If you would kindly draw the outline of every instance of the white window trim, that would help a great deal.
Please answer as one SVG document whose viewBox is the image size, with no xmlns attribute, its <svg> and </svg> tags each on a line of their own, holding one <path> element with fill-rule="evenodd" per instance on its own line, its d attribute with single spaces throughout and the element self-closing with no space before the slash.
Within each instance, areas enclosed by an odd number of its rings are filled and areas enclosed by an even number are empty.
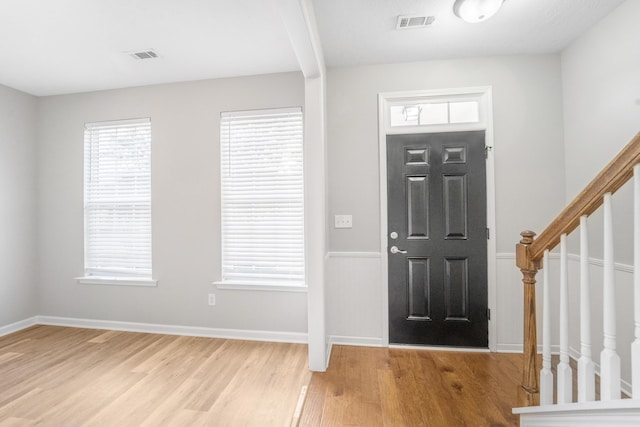
<svg viewBox="0 0 640 427">
<path fill-rule="evenodd" d="M 264 291 L 285 292 L 302 292 L 306 293 L 308 288 L 306 284 L 302 285 L 284 285 L 260 283 L 254 283 L 239 281 L 214 281 L 211 285 L 215 285 L 217 289 L 228 290 Z"/>
<path fill-rule="evenodd" d="M 232 117 L 244 117 L 257 115 L 268 114 L 283 114 L 295 112 L 296 113 L 302 113 L 302 107 L 285 107 L 283 108 L 278 108 L 256 109 L 245 110 L 229 111 L 221 112 L 220 115 L 221 118 Z"/>
<path fill-rule="evenodd" d="M 117 127 L 134 124 L 145 123 L 150 123 L 151 119 L 147 117 L 139 117 L 141 118 L 136 118 L 116 120 L 99 121 L 95 122 L 89 122 L 85 123 L 85 129 L 89 129 L 111 127 Z"/>
<path fill-rule="evenodd" d="M 150 279 L 126 278 L 120 278 L 94 277 L 90 276 L 88 277 L 77 277 L 76 279 L 79 284 L 86 285 L 104 285 L 125 286 L 148 287 L 157 287 L 158 283 L 158 280 Z"/>
<path fill-rule="evenodd" d="M 227 290 L 260 291 L 283 292 L 306 293 L 308 289 L 307 283 L 306 260 L 306 253 L 304 259 L 305 267 L 304 282 L 300 283 L 285 284 L 247 281 L 241 280 L 222 280 L 222 260 L 223 254 L 222 241 L 221 239 L 219 264 L 220 266 L 218 279 L 210 283 L 218 289 Z M 286 107 L 284 108 L 277 108 L 246 110 L 230 111 L 220 113 L 220 118 L 250 116 L 270 113 L 275 114 L 280 114 L 292 112 L 304 113 L 302 107 Z M 221 237 L 224 232 L 222 229 L 222 211 L 223 207 L 221 203 L 220 208 L 220 225 Z M 307 170 L 304 164 L 306 160 L 304 156 L 305 149 L 303 133 L 303 170 Z M 306 224 L 304 228 L 304 250 L 306 251 Z M 305 204 L 306 205 L 306 194 L 304 194 Z M 306 206 L 303 212 L 303 216 L 306 212 Z M 221 183 L 221 197 L 222 195 L 222 180 Z M 303 173 L 303 179 L 307 177 Z M 220 140 L 220 145 L 224 142 Z M 306 223 L 306 217 L 303 221 Z"/>
</svg>

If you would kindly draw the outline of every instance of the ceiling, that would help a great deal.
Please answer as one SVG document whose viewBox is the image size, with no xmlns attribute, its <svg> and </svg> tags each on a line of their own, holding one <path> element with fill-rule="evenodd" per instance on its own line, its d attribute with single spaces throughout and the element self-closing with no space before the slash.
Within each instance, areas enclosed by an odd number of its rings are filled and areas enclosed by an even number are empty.
<svg viewBox="0 0 640 427">
<path fill-rule="evenodd" d="M 326 61 L 329 66 L 352 66 L 358 64 L 369 64 L 502 55 L 551 53 L 560 51 L 587 29 L 623 2 L 616 0 L 506 0 L 501 9 L 495 16 L 481 23 L 469 24 L 456 17 L 452 10 L 453 0 L 314 0 L 314 8 L 318 24 Z M 395 30 L 398 15 L 416 13 L 436 16 L 433 25 L 427 28 L 417 29 Z"/>
<path fill-rule="evenodd" d="M 277 0 L 0 0 L 0 84 L 39 96 L 109 89 L 163 83 L 300 70 L 279 12 Z M 327 66 L 334 67 L 479 56 L 559 52 L 584 31 L 619 5 L 623 0 L 507 0 L 499 13 L 488 21 L 478 24 L 466 24 L 452 14 L 453 0 L 312 0 Z M 428 14 L 437 17 L 432 27 L 395 31 L 397 16 L 405 14 Z M 161 57 L 149 60 L 134 60 L 127 52 L 154 49 Z"/>
</svg>

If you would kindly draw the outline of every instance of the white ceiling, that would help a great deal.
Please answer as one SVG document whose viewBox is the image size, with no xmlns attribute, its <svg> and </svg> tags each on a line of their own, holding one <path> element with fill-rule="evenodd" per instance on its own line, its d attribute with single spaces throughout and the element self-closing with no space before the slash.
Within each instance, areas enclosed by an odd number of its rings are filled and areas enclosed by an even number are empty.
<svg viewBox="0 0 640 427">
<path fill-rule="evenodd" d="M 465 23 L 454 15 L 452 10 L 453 0 L 314 0 L 314 7 L 326 60 L 328 66 L 351 66 L 357 64 L 368 64 L 500 55 L 529 54 L 559 52 L 579 35 L 622 3 L 622 0 L 506 0 L 501 9 L 495 16 L 481 23 L 473 24 Z M 434 24 L 427 28 L 395 31 L 397 16 L 403 14 L 423 14 L 435 16 Z"/>
<path fill-rule="evenodd" d="M 0 0 L 0 83 L 36 95 L 44 95 L 77 92 L 161 83 L 298 70 L 298 65 L 274 2 L 267 0 Z M 154 48 L 162 57 L 154 60 L 135 60 L 122 53 Z"/>
<path fill-rule="evenodd" d="M 0 0 L 0 83 L 39 96 L 173 82 L 299 70 L 298 64 L 277 8 L 277 0 Z M 481 24 L 465 24 L 452 14 L 453 0 L 312 0 L 327 65 L 331 67 L 477 56 L 557 52 L 620 4 L 623 0 L 507 0 L 497 16 Z M 395 31 L 397 15 L 414 13 L 436 15 L 433 27 Z M 154 48 L 162 57 L 154 60 L 135 60 L 123 53 Z"/>
</svg>

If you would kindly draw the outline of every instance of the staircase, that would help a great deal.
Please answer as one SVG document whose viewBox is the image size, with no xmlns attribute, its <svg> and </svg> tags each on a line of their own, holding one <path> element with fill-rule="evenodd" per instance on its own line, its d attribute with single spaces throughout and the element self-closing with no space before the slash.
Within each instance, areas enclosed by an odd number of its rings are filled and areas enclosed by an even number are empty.
<svg viewBox="0 0 640 427">
<path fill-rule="evenodd" d="M 523 275 L 524 297 L 524 362 L 523 377 L 519 400 L 522 406 L 513 410 L 514 414 L 520 414 L 520 426 L 640 426 L 640 132 L 554 220 L 538 237 L 531 230 L 521 233 L 522 238 L 516 247 L 516 263 Z M 632 179 L 634 206 L 632 231 L 634 248 L 633 283 L 634 340 L 630 350 L 631 377 L 624 383 L 630 386 L 631 399 L 622 399 L 621 359 L 617 351 L 616 312 L 620 303 L 616 297 L 612 195 Z M 603 259 L 602 296 L 595 304 L 601 304 L 603 332 L 602 337 L 603 348 L 596 363 L 592 354 L 592 314 L 590 265 L 587 222 L 596 211 L 603 215 Z M 576 302 L 569 299 L 569 269 L 568 236 L 578 228 L 579 237 L 579 298 Z M 536 275 L 542 269 L 542 370 L 538 366 L 538 346 L 536 322 Z M 579 310 L 579 350 L 570 348 L 570 310 Z M 559 332 L 559 362 L 553 374 L 551 364 L 552 345 L 551 335 L 552 327 Z M 559 278 L 553 281 L 550 275 L 551 251 L 559 247 Z M 551 293 L 553 285 L 558 285 L 559 306 L 557 326 L 552 326 L 551 320 L 557 314 L 552 312 Z M 574 373 L 570 362 L 572 354 L 577 363 L 577 396 L 573 395 L 572 385 Z M 596 370 L 601 376 L 599 394 L 596 393 Z M 554 387 L 557 396 L 554 402 Z"/>
</svg>

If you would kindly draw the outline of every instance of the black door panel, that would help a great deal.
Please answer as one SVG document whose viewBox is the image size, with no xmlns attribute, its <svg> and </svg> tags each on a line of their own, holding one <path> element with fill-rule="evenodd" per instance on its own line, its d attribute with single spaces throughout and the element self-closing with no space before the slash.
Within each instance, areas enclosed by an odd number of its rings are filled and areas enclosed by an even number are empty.
<svg viewBox="0 0 640 427">
<path fill-rule="evenodd" d="M 485 144 L 483 131 L 428 134 L 387 135 L 388 204 L 389 298 L 389 333 L 390 343 L 480 347 L 488 347 L 487 294 L 487 258 Z M 392 232 L 397 232 L 397 238 L 390 237 Z"/>
</svg>

